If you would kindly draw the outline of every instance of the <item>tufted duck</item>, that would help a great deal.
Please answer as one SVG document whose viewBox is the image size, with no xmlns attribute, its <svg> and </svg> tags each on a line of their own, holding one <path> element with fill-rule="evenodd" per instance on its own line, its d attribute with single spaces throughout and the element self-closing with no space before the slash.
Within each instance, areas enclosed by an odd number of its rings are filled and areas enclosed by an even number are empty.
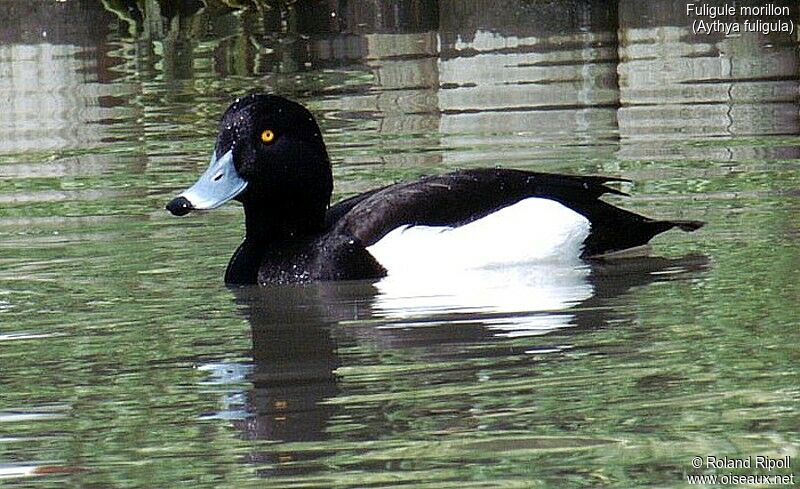
<svg viewBox="0 0 800 489">
<path fill-rule="evenodd" d="M 612 177 L 560 175 L 508 169 L 470 169 L 387 186 L 329 205 L 333 184 L 331 166 L 320 129 L 311 113 L 304 106 L 277 95 L 253 94 L 236 100 L 224 113 L 210 166 L 195 184 L 165 206 L 174 215 L 218 207 L 231 198 L 244 205 L 246 237 L 231 259 L 224 277 L 227 284 L 255 284 L 294 283 L 323 280 L 374 279 L 410 265 L 468 267 L 559 259 L 563 256 L 586 259 L 644 245 L 654 236 L 674 227 L 691 232 L 704 225 L 699 221 L 650 219 L 598 200 L 603 193 L 626 195 L 605 184 L 627 180 Z"/>
</svg>

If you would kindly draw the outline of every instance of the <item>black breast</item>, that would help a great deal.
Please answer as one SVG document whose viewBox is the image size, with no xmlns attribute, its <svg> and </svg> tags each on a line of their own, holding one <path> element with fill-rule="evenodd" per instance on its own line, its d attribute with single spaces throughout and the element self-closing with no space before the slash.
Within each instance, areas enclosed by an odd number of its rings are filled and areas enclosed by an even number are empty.
<svg viewBox="0 0 800 489">
<path fill-rule="evenodd" d="M 364 247 L 357 239 L 343 235 L 330 233 L 305 242 L 290 242 L 272 246 L 266 251 L 259 268 L 258 281 L 260 285 L 303 283 L 324 280 L 348 280 L 377 279 L 386 275 L 386 271 Z"/>
</svg>

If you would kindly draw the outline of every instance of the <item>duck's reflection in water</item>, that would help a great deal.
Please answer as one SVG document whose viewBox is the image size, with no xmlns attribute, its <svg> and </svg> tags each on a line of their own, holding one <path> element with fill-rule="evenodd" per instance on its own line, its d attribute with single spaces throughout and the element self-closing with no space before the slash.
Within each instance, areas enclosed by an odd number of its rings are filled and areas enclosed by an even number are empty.
<svg viewBox="0 0 800 489">
<path fill-rule="evenodd" d="M 226 372 L 241 372 L 237 381 L 247 379 L 253 386 L 247 391 L 230 395 L 224 408 L 213 417 L 230 419 L 245 439 L 290 442 L 327 440 L 330 420 L 341 407 L 325 401 L 341 394 L 336 371 L 343 364 L 338 347 L 372 352 L 393 349 L 414 349 L 415 356 L 429 361 L 493 354 L 492 341 L 507 355 L 509 350 L 502 345 L 504 337 L 531 336 L 531 347 L 518 350 L 520 354 L 545 352 L 549 347 L 538 336 L 557 329 L 574 334 L 624 322 L 624 314 L 613 304 L 630 289 L 657 281 L 691 277 L 707 267 L 709 260 L 704 255 L 690 255 L 677 259 L 650 257 L 598 263 L 531 279 L 503 270 L 500 279 L 479 272 L 471 285 L 463 275 L 458 286 L 446 294 L 433 283 L 420 284 L 420 293 L 408 296 L 409 289 L 394 288 L 390 282 L 330 282 L 288 287 L 250 287 L 231 289 L 252 329 L 252 366 L 225 365 Z M 266 468 L 262 475 L 288 475 L 313 471 L 314 461 L 326 455 L 325 450 L 283 450 L 278 446 L 248 454 L 247 461 Z M 458 346 L 479 343 L 487 348 L 473 349 Z"/>
<path fill-rule="evenodd" d="M 339 321 L 352 316 L 352 309 L 357 306 L 338 290 L 335 284 L 317 284 L 308 286 L 270 287 L 247 287 L 231 289 L 251 326 L 253 346 L 252 353 L 253 363 L 245 377 L 252 383 L 252 388 L 238 397 L 238 416 L 233 416 L 233 424 L 247 439 L 278 440 L 286 442 L 323 440 L 327 438 L 326 427 L 336 408 L 321 402 L 338 394 L 335 370 L 340 366 L 336 342 L 331 330 Z M 310 452 L 290 451 L 250 452 L 247 458 L 250 463 L 277 467 L 268 473 L 286 475 L 303 471 L 297 463 L 325 455 L 317 451 Z M 371 297 L 375 293 L 369 284 L 363 284 L 361 295 Z"/>
</svg>

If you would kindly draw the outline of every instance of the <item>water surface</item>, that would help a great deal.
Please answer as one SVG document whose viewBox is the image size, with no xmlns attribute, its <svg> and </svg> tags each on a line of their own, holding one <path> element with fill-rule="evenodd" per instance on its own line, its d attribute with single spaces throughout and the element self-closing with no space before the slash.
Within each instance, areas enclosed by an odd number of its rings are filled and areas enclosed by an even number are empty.
<svg viewBox="0 0 800 489">
<path fill-rule="evenodd" d="M 682 2 L 411 1 L 333 2 L 233 10 L 220 3 L 179 11 L 127 10 L 112 2 L 15 2 L 0 14 L 0 386 L 0 476 L 8 487 L 642 487 L 686 485 L 686 474 L 726 472 L 692 468 L 692 456 L 744 457 L 760 455 L 798 457 L 800 238 L 800 50 L 796 34 L 694 35 Z M 458 168 L 493 166 L 629 177 L 632 197 L 607 199 L 647 216 L 706 220 L 707 227 L 691 235 L 672 231 L 653 241 L 653 256 L 612 265 L 553 267 L 400 286 L 396 282 L 332 283 L 299 287 L 227 289 L 222 283 L 224 268 L 244 229 L 238 204 L 176 220 L 162 206 L 203 171 L 212 149 L 218 117 L 233 97 L 255 90 L 282 93 L 306 103 L 319 118 L 334 162 L 336 200 L 376 186 Z"/>
</svg>

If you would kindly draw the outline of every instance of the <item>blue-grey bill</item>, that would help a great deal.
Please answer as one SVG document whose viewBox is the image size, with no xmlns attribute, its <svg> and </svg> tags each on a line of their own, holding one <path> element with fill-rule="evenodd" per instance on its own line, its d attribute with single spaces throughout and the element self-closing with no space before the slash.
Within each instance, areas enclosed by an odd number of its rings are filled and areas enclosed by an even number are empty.
<svg viewBox="0 0 800 489">
<path fill-rule="evenodd" d="M 204 210 L 218 207 L 241 193 L 247 187 L 247 182 L 238 174 L 233 163 L 233 155 L 231 149 L 218 159 L 215 152 L 212 156 L 209 167 L 191 187 L 179 195 L 178 199 L 182 197 L 188 201 L 192 209 Z"/>
</svg>

